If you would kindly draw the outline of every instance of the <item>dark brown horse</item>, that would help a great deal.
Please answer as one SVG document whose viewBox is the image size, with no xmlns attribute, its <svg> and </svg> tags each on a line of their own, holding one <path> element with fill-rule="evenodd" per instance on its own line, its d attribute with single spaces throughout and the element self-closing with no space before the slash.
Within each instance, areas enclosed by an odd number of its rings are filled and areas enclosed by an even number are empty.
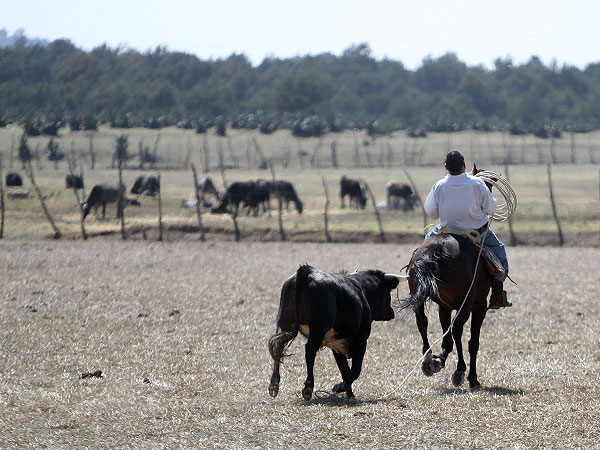
<svg viewBox="0 0 600 450">
<path fill-rule="evenodd" d="M 414 253 L 408 266 L 410 297 L 401 300 L 402 307 L 410 307 L 415 311 L 417 325 L 423 341 L 422 351 L 425 356 L 422 365 L 422 370 L 425 375 L 430 376 L 439 371 L 445 366 L 445 362 L 455 343 L 458 356 L 457 368 L 452 377 L 452 383 L 456 386 L 460 386 L 464 380 L 466 368 L 461 341 L 464 325 L 471 314 L 471 338 L 469 342 L 470 364 L 468 378 L 471 388 L 479 386 L 476 369 L 476 361 L 479 344 L 480 329 L 486 315 L 487 305 L 487 296 L 491 286 L 492 278 L 487 269 L 486 264 L 476 247 L 464 236 L 443 233 L 429 236 Z M 429 299 L 438 304 L 440 321 L 444 334 L 441 354 L 432 355 L 427 335 L 428 320 L 425 311 L 425 303 Z M 457 311 L 453 322 L 452 311 Z"/>
</svg>

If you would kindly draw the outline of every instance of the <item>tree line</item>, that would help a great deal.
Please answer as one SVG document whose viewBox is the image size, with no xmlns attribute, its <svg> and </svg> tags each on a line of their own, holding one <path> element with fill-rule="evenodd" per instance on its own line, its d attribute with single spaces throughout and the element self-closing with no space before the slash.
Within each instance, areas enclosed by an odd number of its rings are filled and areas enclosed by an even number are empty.
<svg viewBox="0 0 600 450">
<path fill-rule="evenodd" d="M 254 67 L 244 54 L 233 54 L 226 58 L 203 60 L 193 55 L 160 47 L 145 52 L 103 45 L 88 52 L 78 48 L 67 40 L 56 40 L 46 45 L 30 42 L 22 35 L 12 46 L 0 48 L 0 126 L 14 121 L 24 124 L 28 135 L 39 133 L 53 135 L 62 126 L 68 125 L 73 129 L 93 129 L 101 122 L 124 128 L 135 126 L 154 128 L 176 124 L 202 132 L 213 126 L 224 133 L 228 125 L 237 128 L 255 128 L 268 133 L 284 126 L 298 136 L 309 136 L 351 128 L 366 128 L 371 135 L 409 128 L 414 138 L 426 131 L 491 130 L 506 129 L 515 134 L 534 132 L 544 134 L 565 130 L 585 132 L 600 128 L 600 63 L 589 64 L 585 69 L 553 63 L 547 66 L 533 55 L 527 63 L 517 65 L 509 58 L 495 60 L 493 69 L 465 64 L 452 52 L 436 58 L 426 56 L 417 70 L 409 70 L 399 61 L 374 58 L 368 43 L 350 45 L 341 55 L 323 54 L 282 59 L 268 57 Z"/>
</svg>

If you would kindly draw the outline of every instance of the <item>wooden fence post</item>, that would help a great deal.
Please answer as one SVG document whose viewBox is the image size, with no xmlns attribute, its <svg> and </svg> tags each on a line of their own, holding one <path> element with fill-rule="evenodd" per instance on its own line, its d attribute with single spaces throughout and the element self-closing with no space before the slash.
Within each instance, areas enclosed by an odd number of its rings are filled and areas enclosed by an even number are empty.
<svg viewBox="0 0 600 450">
<path fill-rule="evenodd" d="M 415 184 L 412 178 L 406 169 L 403 169 L 403 170 L 409 181 L 413 190 L 415 196 L 416 196 L 421 208 L 424 220 L 424 224 L 423 229 L 425 230 L 427 227 L 427 214 L 425 210 L 423 201 L 422 201 Z"/>
<path fill-rule="evenodd" d="M 198 219 L 200 236 L 200 241 L 205 242 L 205 230 L 202 221 L 202 216 L 201 209 L 200 198 L 198 190 L 198 181 L 196 167 L 192 162 L 191 168 L 193 175 L 194 188 L 196 203 L 196 210 Z"/>
<path fill-rule="evenodd" d="M 157 193 L 158 215 L 158 241 L 162 241 L 163 239 L 163 233 L 162 212 L 162 207 L 161 192 L 160 185 L 161 177 L 160 173 L 157 174 L 158 184 L 159 188 Z"/>
<path fill-rule="evenodd" d="M 376 201 L 374 196 L 368 184 L 365 182 L 366 191 L 367 191 L 369 195 L 373 205 L 374 211 L 379 228 L 379 234 L 381 242 L 386 242 L 380 215 L 376 205 Z"/>
<path fill-rule="evenodd" d="M 322 177 L 322 181 L 324 189 L 326 200 L 325 206 L 324 209 L 324 230 L 327 243 L 328 242 L 332 242 L 332 240 L 328 230 L 328 209 L 330 202 L 327 185 L 326 180 L 324 174 Z"/>
<path fill-rule="evenodd" d="M 89 142 L 90 162 L 90 167 L 92 171 L 94 170 L 95 166 L 95 153 L 93 147 L 93 136 L 91 133 L 89 136 Z"/>
<path fill-rule="evenodd" d="M 205 173 L 209 172 L 210 170 L 209 151 L 206 134 L 204 134 L 203 139 L 203 144 L 204 160 L 203 169 Z"/>
<path fill-rule="evenodd" d="M 25 164 L 25 169 L 40 202 L 45 215 L 50 224 L 54 231 L 54 239 L 59 239 L 62 235 L 55 223 L 47 208 L 40 189 L 35 182 L 33 168 L 30 160 L 27 160 Z"/>
<path fill-rule="evenodd" d="M 283 225 L 282 212 L 282 201 L 277 184 L 275 176 L 275 170 L 273 164 L 271 160 L 269 160 L 269 166 L 271 171 L 273 184 L 278 201 L 278 218 L 281 241 L 286 241 L 286 236 Z"/>
<path fill-rule="evenodd" d="M 553 186 L 551 176 L 551 163 L 547 164 L 548 181 L 550 200 L 552 208 L 553 215 L 557 226 L 559 242 L 559 246 L 563 246 L 564 242 L 561 225 L 557 213 L 556 206 L 554 198 L 553 190 Z"/>
<path fill-rule="evenodd" d="M 231 141 L 231 137 L 229 135 L 227 139 L 227 144 L 232 162 L 235 168 L 239 168 L 240 167 L 238 158 L 235 154 L 233 146 Z"/>
<path fill-rule="evenodd" d="M 2 157 L 0 154 L 0 239 L 4 238 L 3 237 L 4 226 L 5 218 L 5 209 L 4 188 L 4 183 L 2 167 Z"/>
<path fill-rule="evenodd" d="M 15 136 L 16 135 L 12 134 L 11 144 L 9 162 L 9 170 L 12 170 L 13 168 L 13 156 L 15 144 Z"/>
<path fill-rule="evenodd" d="M 235 241 L 238 242 L 240 241 L 241 235 L 237 222 L 237 208 L 234 210 L 232 206 L 231 195 L 227 193 L 228 183 L 225 174 L 225 170 L 221 170 L 221 174 L 224 187 L 226 194 L 228 197 L 228 203 L 230 207 L 231 211 L 231 215 L 234 226 L 235 236 Z"/>
<path fill-rule="evenodd" d="M 124 213 L 125 206 L 124 193 L 124 186 L 122 180 L 122 163 L 123 159 L 119 157 L 118 162 L 118 177 L 119 193 L 119 197 L 117 205 L 118 210 L 118 214 L 120 218 L 120 222 L 121 236 L 122 240 L 125 240 L 127 236 L 126 235 Z"/>
<path fill-rule="evenodd" d="M 336 168 L 338 167 L 337 152 L 337 144 L 335 139 L 331 144 L 331 153 L 332 167 Z"/>
<path fill-rule="evenodd" d="M 359 148 L 358 139 L 356 135 L 356 129 L 353 130 L 354 142 L 354 166 L 357 167 L 358 167 L 359 163 Z"/>
<path fill-rule="evenodd" d="M 513 226 L 512 217 L 509 217 L 508 220 L 509 233 L 510 237 L 510 242 L 511 246 L 515 246 L 516 244 L 516 238 L 514 232 Z M 505 171 L 506 179 L 509 183 L 510 181 L 509 168 L 509 164 L 505 164 Z"/>
<path fill-rule="evenodd" d="M 77 187 L 73 185 L 73 189 L 77 203 L 80 213 L 80 226 L 82 234 L 83 239 L 87 241 L 87 235 L 85 229 L 83 217 L 82 213 L 83 205 L 83 200 L 80 200 Z M 73 165 L 71 158 L 67 155 L 67 160 L 69 172 L 72 178 L 74 176 Z M 83 177 L 81 176 L 82 184 L 83 182 Z M 80 168 L 82 166 L 80 163 Z"/>
</svg>

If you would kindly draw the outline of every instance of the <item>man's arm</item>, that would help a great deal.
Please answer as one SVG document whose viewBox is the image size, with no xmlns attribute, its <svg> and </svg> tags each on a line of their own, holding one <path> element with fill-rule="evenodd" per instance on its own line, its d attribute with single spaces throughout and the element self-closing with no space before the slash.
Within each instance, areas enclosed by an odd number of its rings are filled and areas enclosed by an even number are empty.
<svg viewBox="0 0 600 450">
<path fill-rule="evenodd" d="M 497 201 L 491 193 L 491 192 L 484 183 L 483 185 L 482 196 L 482 202 L 481 206 L 483 211 L 490 216 L 494 213 L 497 207 Z"/>
<path fill-rule="evenodd" d="M 435 193 L 435 185 L 434 185 L 427 197 L 424 206 L 426 213 L 433 219 L 439 219 L 439 214 L 437 200 Z"/>
</svg>

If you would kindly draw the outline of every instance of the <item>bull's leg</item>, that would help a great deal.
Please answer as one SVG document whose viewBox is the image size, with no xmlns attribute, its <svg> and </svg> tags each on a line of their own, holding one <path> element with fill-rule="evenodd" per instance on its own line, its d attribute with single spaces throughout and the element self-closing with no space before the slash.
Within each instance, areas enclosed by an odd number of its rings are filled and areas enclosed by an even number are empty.
<svg viewBox="0 0 600 450">
<path fill-rule="evenodd" d="M 342 194 L 341 197 L 341 207 L 342 209 L 345 208 L 344 200 L 344 196 Z"/>
<path fill-rule="evenodd" d="M 471 302 L 467 298 L 467 302 L 455 319 L 452 329 L 452 336 L 456 345 L 456 349 L 458 358 L 457 368 L 452 377 L 452 384 L 457 387 L 462 385 L 465 376 L 466 366 L 464 359 L 462 345 L 462 336 L 464 325 L 468 319 L 470 312 L 470 307 Z"/>
<path fill-rule="evenodd" d="M 352 366 L 349 374 L 347 378 L 344 378 L 344 381 L 334 386 L 333 391 L 337 394 L 344 392 L 346 392 L 348 398 L 353 398 L 352 384 L 360 375 L 362 368 L 363 359 L 366 351 L 367 344 L 367 340 L 370 334 L 371 328 L 370 319 L 363 318 L 359 330 L 354 342 L 354 349 L 352 359 Z M 336 355 L 336 361 L 339 367 L 338 357 Z"/>
<path fill-rule="evenodd" d="M 106 202 L 102 202 L 102 219 L 105 219 L 106 211 Z"/>
<path fill-rule="evenodd" d="M 310 329 L 311 331 L 308 339 L 305 345 L 305 356 L 307 375 L 302 392 L 302 396 L 306 401 L 311 399 L 314 387 L 314 363 L 317 352 L 321 346 L 324 338 L 324 333 L 316 331 L 322 328 L 310 325 Z"/>
<path fill-rule="evenodd" d="M 471 337 L 469 343 L 470 362 L 469 369 L 468 380 L 471 388 L 479 387 L 480 384 L 477 378 L 476 363 L 479 346 L 480 329 L 486 315 L 486 308 L 481 308 L 472 312 L 471 325 Z"/>
<path fill-rule="evenodd" d="M 343 392 L 347 392 L 347 397 L 352 397 L 354 396 L 351 389 L 351 370 L 349 366 L 347 358 L 343 355 L 332 350 L 338 367 L 342 376 L 343 382 L 335 385 L 333 388 L 333 392 L 337 394 Z"/>
</svg>

